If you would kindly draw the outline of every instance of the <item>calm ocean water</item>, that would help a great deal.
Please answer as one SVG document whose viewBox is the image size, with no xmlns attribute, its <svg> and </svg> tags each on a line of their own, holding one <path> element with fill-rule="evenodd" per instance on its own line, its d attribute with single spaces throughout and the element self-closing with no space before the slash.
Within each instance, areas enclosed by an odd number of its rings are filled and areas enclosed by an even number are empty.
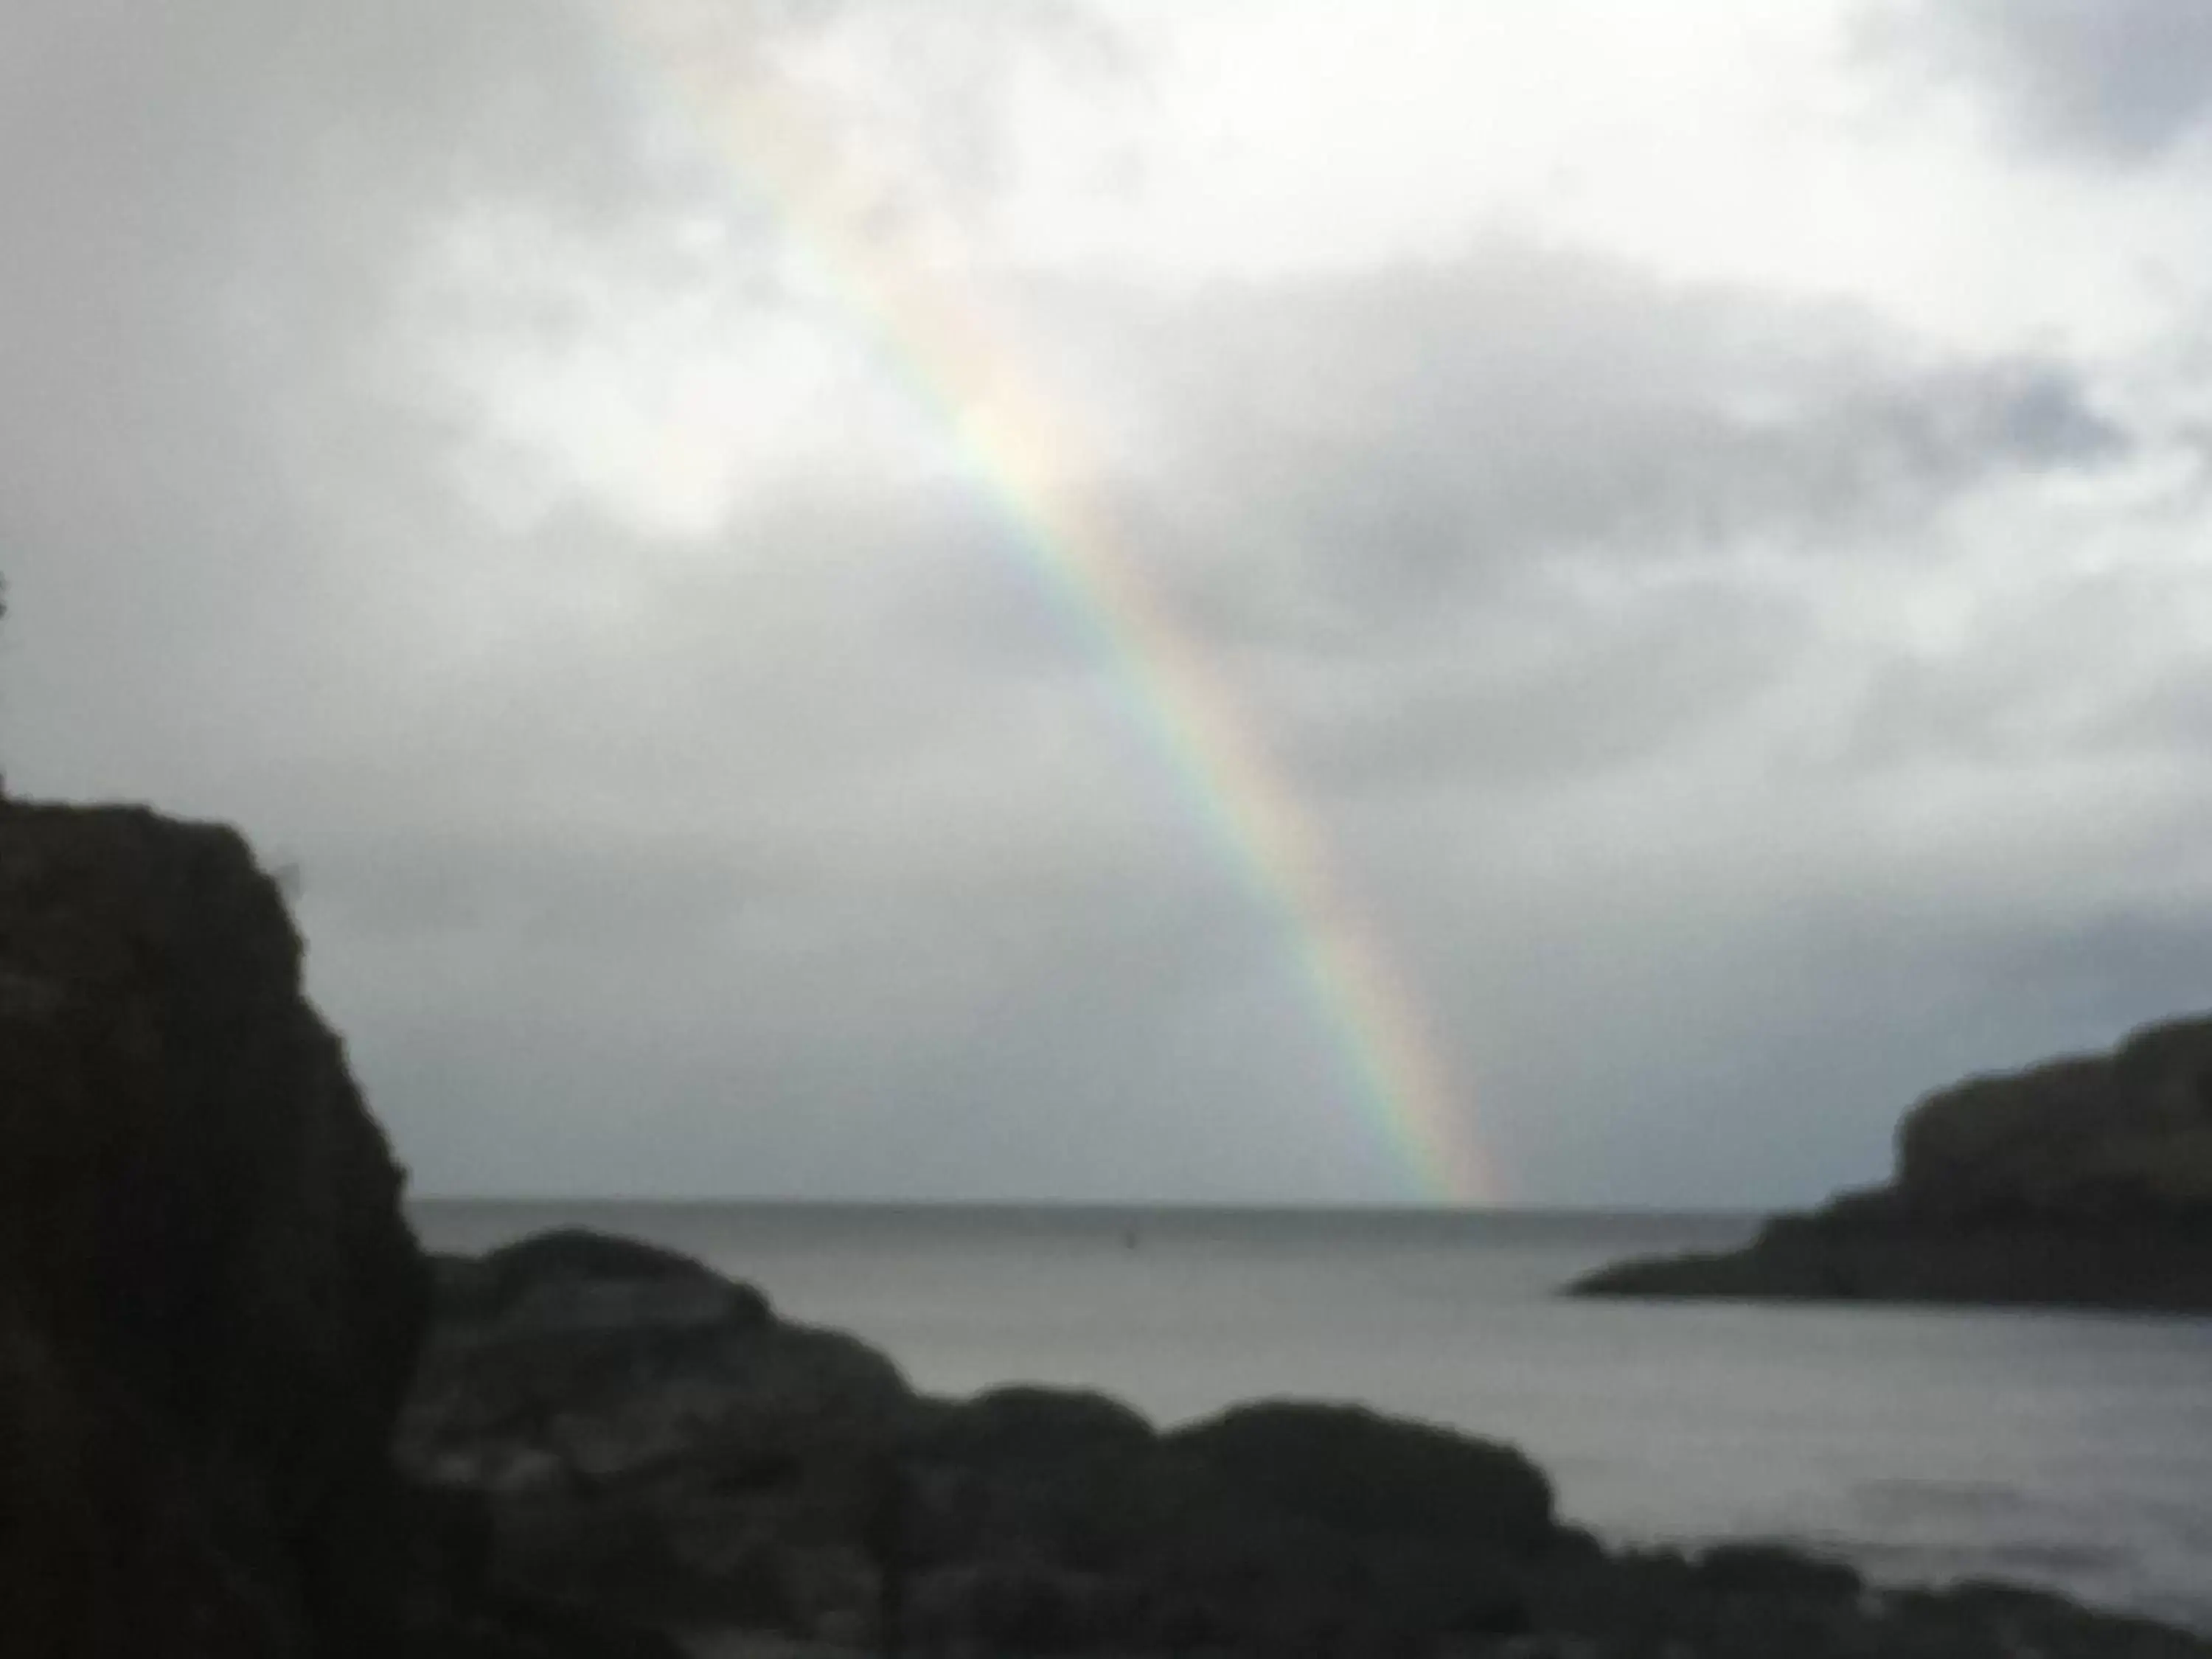
<svg viewBox="0 0 2212 1659">
<path fill-rule="evenodd" d="M 761 1285 L 787 1316 L 848 1329 L 881 1346 L 924 1389 L 959 1394 L 1017 1379 L 1102 1387 L 1170 1424 L 1254 1395 L 1279 1394 L 1353 1400 L 1516 1442 L 1553 1472 L 1567 1514 L 1614 1539 L 1784 1538 L 1831 1550 L 1890 1580 L 2010 1577 L 2212 1630 L 2212 1321 L 2055 1314 L 1573 1302 L 1552 1293 L 1581 1272 L 1625 1254 L 1728 1245 L 1748 1231 L 1745 1220 L 1705 1218 L 423 1202 L 415 1212 L 426 1244 L 473 1251 L 550 1224 L 585 1224 L 664 1243 Z"/>
</svg>

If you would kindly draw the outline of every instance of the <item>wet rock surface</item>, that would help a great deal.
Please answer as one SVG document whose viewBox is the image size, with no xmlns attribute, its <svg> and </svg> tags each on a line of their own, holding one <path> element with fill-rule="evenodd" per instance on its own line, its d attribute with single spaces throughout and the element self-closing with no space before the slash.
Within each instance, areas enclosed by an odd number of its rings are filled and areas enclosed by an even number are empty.
<svg viewBox="0 0 2212 1659">
<path fill-rule="evenodd" d="M 2212 1314 L 2212 1017 L 2157 1024 L 2134 1034 L 2110 1054 L 2056 1060 L 2015 1073 L 1972 1079 L 1926 1097 L 1899 1124 L 1896 1173 L 1887 1186 L 1842 1196 L 1811 1214 L 1777 1217 L 1741 1251 L 1630 1261 L 1603 1270 L 1574 1288 L 1592 1295 L 1784 1298 L 2068 1306 L 2154 1312 Z"/>
</svg>

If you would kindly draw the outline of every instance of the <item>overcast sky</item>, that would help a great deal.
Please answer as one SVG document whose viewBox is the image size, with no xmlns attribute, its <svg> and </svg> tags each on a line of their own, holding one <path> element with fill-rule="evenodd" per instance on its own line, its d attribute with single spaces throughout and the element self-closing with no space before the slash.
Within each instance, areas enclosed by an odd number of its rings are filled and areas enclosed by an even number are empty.
<svg viewBox="0 0 2212 1659">
<path fill-rule="evenodd" d="M 2203 0 L 1330 0 L 750 3 L 16 0 L 0 11 L 0 557 L 13 607 L 0 657 L 0 759 L 16 793 L 137 799 L 234 821 L 301 876 L 312 981 L 422 1192 L 1395 1202 L 1425 1192 L 1352 1085 L 1278 910 L 1255 894 L 1027 533 L 961 428 L 988 387 L 933 377 L 895 298 L 922 283 L 969 325 L 966 359 L 1027 388 L 1043 464 L 1185 635 L 1301 804 L 1512 1202 L 1768 1206 L 1879 1176 L 1896 1115 L 1925 1088 L 2212 1002 L 2212 13 Z"/>
</svg>

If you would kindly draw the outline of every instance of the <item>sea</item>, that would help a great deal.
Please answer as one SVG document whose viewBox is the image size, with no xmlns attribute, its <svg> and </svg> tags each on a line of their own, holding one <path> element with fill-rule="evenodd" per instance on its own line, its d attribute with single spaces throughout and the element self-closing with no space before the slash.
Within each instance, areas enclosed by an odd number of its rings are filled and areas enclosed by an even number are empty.
<svg viewBox="0 0 2212 1659">
<path fill-rule="evenodd" d="M 762 1288 L 787 1318 L 849 1330 L 888 1352 L 918 1388 L 956 1396 L 1017 1381 L 1103 1389 L 1171 1425 L 1254 1397 L 1287 1396 L 1353 1401 L 1517 1443 L 1552 1474 L 1566 1516 L 1619 1543 L 1779 1539 L 1850 1559 L 1879 1582 L 1935 1583 L 1990 1577 L 2061 1590 L 2087 1601 L 2212 1632 L 2212 1320 L 2045 1311 L 1583 1301 L 1559 1294 L 1577 1275 L 1625 1255 L 1729 1247 L 1756 1224 L 1750 1217 L 1462 1212 L 430 1202 L 415 1206 L 416 1228 L 430 1248 L 474 1252 L 549 1226 L 587 1225 L 672 1246 Z"/>
</svg>

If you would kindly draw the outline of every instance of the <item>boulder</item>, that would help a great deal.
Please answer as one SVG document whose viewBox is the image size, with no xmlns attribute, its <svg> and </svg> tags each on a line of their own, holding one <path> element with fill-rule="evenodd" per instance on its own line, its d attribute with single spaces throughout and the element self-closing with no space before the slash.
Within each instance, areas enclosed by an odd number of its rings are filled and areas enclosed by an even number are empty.
<svg viewBox="0 0 2212 1659">
<path fill-rule="evenodd" d="M 759 1291 L 677 1257 L 651 1255 L 683 1269 L 636 1273 L 646 1256 L 601 1255 L 605 1273 L 579 1263 L 608 1243 L 568 1234 L 526 1241 L 483 1259 L 482 1283 L 445 1302 L 399 1429 L 401 1461 L 419 1477 L 486 1488 L 589 1486 L 645 1476 L 675 1475 L 687 1460 L 726 1484 L 770 1480 L 804 1456 L 854 1457 L 902 1433 L 915 1398 L 891 1362 L 854 1337 L 780 1322 Z"/>
<path fill-rule="evenodd" d="M 542 1330 L 703 1327 L 764 1328 L 773 1317 L 766 1298 L 757 1289 L 727 1280 L 697 1261 L 661 1248 L 579 1227 L 543 1233 L 500 1249 L 478 1260 L 443 1258 L 436 1263 L 440 1311 L 506 1328 Z"/>
<path fill-rule="evenodd" d="M 980 1467 L 1060 1466 L 1142 1458 L 1152 1451 L 1158 1438 L 1150 1422 L 1127 1404 L 1097 1392 L 1016 1384 L 988 1391 L 969 1401 L 942 1407 L 917 1421 L 907 1450 L 913 1458 Z"/>
<path fill-rule="evenodd" d="M 1392 1419 L 1358 1406 L 1276 1401 L 1242 1406 L 1170 1437 L 1170 1447 L 1210 1468 L 1231 1490 L 1286 1513 L 1354 1536 L 1437 1540 L 1519 1554 L 1544 1548 L 1555 1536 L 1553 1490 L 1543 1472 L 1516 1449 L 1428 1425 Z"/>
<path fill-rule="evenodd" d="M 671 1251 L 605 1235 L 567 1229 L 519 1241 L 479 1259 L 441 1259 L 437 1317 L 399 1431 L 399 1459 L 415 1479 L 481 1503 L 490 1518 L 489 1582 L 502 1593 L 529 1597 L 575 1596 L 654 1622 L 736 1624 L 805 1633 L 847 1613 L 872 1618 L 878 1595 L 870 1525 L 884 1504 L 884 1473 L 920 1406 L 893 1364 L 855 1338 L 781 1322 L 759 1291 Z"/>
</svg>

